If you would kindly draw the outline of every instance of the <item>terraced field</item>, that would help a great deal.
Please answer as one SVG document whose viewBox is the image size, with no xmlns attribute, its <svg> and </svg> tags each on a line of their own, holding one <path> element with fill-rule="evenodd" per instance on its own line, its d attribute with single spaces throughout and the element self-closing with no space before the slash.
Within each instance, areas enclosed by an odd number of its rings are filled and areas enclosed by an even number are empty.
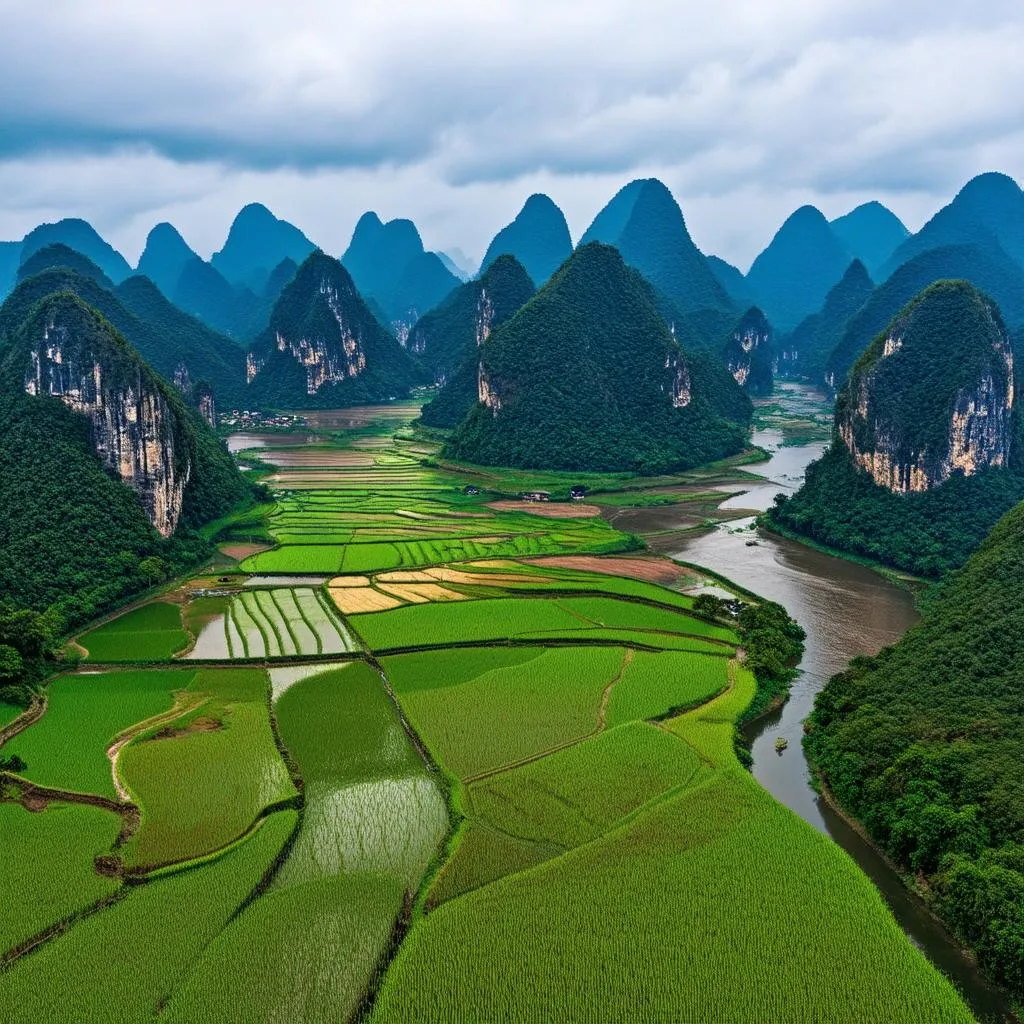
<svg viewBox="0 0 1024 1024">
<path fill-rule="evenodd" d="M 312 444 L 261 448 L 275 502 L 241 515 L 216 539 L 276 546 L 189 582 L 80 636 L 88 662 L 48 683 L 46 714 L 1 747 L 13 770 L 0 780 L 1 882 L 14 897 L 0 906 L 0 1020 L 13 1023 L 83 1019 L 91 1022 L 470 1021 L 676 1021 L 967 1022 L 971 1017 L 952 988 L 906 940 L 875 891 L 846 855 L 771 799 L 735 760 L 735 725 L 757 689 L 741 662 L 737 630 L 694 613 L 695 573 L 632 551 L 636 544 L 602 519 L 546 517 L 543 506 L 488 505 L 526 490 L 638 486 L 634 479 L 441 466 L 436 446 L 407 432 L 414 406 L 308 414 Z M 659 484 L 698 487 L 699 473 Z M 0 705 L 0 725 L 17 714 Z"/>
</svg>

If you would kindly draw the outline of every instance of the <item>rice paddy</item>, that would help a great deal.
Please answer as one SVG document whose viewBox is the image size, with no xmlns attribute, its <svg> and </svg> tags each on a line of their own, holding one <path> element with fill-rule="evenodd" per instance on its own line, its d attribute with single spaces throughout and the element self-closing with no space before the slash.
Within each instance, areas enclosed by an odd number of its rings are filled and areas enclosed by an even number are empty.
<svg viewBox="0 0 1024 1024">
<path fill-rule="evenodd" d="M 0 907 L 0 1011 L 4 1024 L 56 1020 L 188 1022 L 554 1020 L 961 1022 L 971 1018 L 946 980 L 908 943 L 872 886 L 845 854 L 778 804 L 740 768 L 734 753 L 735 723 L 755 693 L 732 629 L 694 613 L 692 598 L 673 588 L 693 579 L 691 571 L 634 551 L 635 542 L 598 516 L 558 518 L 513 499 L 520 491 L 631 487 L 628 476 L 530 473 L 437 464 L 437 446 L 406 431 L 415 405 L 310 414 L 299 446 L 286 435 L 254 436 L 275 501 L 245 513 L 214 539 L 250 546 L 220 580 L 194 580 L 81 635 L 87 665 L 49 682 L 44 717 L 3 745 L 2 757 L 18 755 L 20 779 L 57 790 L 31 811 L 17 801 L 19 781 L 0 782 L 1 884 L 17 896 Z M 42 932 L 39 948 L 19 956 L 16 947 Z M 139 665 L 97 672 L 87 663 Z M 659 484 L 695 487 L 696 475 Z M 18 713 L 0 704 L 0 726 Z"/>
</svg>

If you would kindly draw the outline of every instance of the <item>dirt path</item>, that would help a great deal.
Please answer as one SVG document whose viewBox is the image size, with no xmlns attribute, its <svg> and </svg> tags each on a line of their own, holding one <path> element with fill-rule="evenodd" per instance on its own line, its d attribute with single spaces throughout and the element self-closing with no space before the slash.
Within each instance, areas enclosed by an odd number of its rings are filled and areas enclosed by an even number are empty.
<svg viewBox="0 0 1024 1024">
<path fill-rule="evenodd" d="M 33 696 L 28 708 L 0 731 L 0 747 L 28 728 L 43 717 L 47 708 L 47 700 L 45 695 L 38 694 Z"/>
<path fill-rule="evenodd" d="M 174 721 L 185 713 L 201 706 L 208 699 L 201 695 L 184 693 L 176 694 L 174 706 L 167 711 L 132 726 L 117 737 L 106 752 L 111 764 L 112 778 L 115 789 L 122 801 L 131 802 L 132 797 L 120 778 L 118 771 L 118 760 L 121 750 L 139 735 L 150 728 Z"/>
</svg>

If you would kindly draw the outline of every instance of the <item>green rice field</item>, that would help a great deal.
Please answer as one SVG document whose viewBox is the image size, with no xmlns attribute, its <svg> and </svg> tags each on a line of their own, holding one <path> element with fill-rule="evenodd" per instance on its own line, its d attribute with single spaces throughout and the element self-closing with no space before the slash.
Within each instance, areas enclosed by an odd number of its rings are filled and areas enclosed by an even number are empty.
<svg viewBox="0 0 1024 1024">
<path fill-rule="evenodd" d="M 440 463 L 438 440 L 411 427 L 418 405 L 397 404 L 308 414 L 309 445 L 273 441 L 249 454 L 273 498 L 208 529 L 225 553 L 194 577 L 76 637 L 88 655 L 45 684 L 46 714 L 0 747 L 17 777 L 0 782 L 0 1021 L 197 1024 L 616 1021 L 855 1024 L 965 1024 L 973 1018 L 950 984 L 907 939 L 871 883 L 846 853 L 775 801 L 738 763 L 736 726 L 756 694 L 737 629 L 693 612 L 698 577 L 667 562 L 596 561 L 600 555 L 637 559 L 639 543 L 584 507 L 576 519 L 508 500 L 537 487 L 563 497 L 578 483 L 620 505 L 666 502 L 646 486 L 689 488 L 690 498 L 719 482 L 721 467 L 648 482 L 623 474 L 571 475 Z M 595 555 L 554 565 L 537 555 Z M 0 728 L 21 711 L 0 703 Z"/>
</svg>

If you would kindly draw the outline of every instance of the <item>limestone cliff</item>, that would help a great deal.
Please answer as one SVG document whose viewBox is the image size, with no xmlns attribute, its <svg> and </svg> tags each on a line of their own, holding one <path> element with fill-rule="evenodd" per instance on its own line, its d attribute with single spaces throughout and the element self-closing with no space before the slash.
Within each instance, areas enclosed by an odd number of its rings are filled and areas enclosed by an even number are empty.
<svg viewBox="0 0 1024 1024">
<path fill-rule="evenodd" d="M 772 389 L 774 356 L 772 348 L 772 329 L 761 310 L 752 306 L 735 326 L 724 347 L 723 355 L 729 370 L 738 384 L 753 394 L 768 394 Z"/>
<path fill-rule="evenodd" d="M 375 401 L 406 393 L 416 378 L 415 367 L 406 350 L 380 324 L 356 290 L 351 278 L 338 261 L 318 252 L 310 256 L 282 292 L 271 315 L 270 324 L 247 355 L 247 380 L 250 386 L 250 404 L 264 404 L 295 408 L 310 405 L 350 404 L 354 401 Z"/>
<path fill-rule="evenodd" d="M 969 477 L 988 467 L 1007 467 L 1013 453 L 1015 391 L 1013 355 L 1007 333 L 995 304 L 966 282 L 946 281 L 930 287 L 901 312 L 860 358 L 837 401 L 836 436 L 856 465 L 893 493 L 921 492 L 939 486 L 957 472 Z"/>
<path fill-rule="evenodd" d="M 136 492 L 149 519 L 162 536 L 171 536 L 181 517 L 186 487 L 194 468 L 182 437 L 181 423 L 157 377 L 123 343 L 119 343 L 108 324 L 76 298 L 66 293 L 56 296 L 47 305 L 44 316 L 38 317 L 26 327 L 28 350 L 24 368 L 24 389 L 29 395 L 57 397 L 67 407 L 88 417 L 93 447 L 104 467 Z"/>
</svg>

